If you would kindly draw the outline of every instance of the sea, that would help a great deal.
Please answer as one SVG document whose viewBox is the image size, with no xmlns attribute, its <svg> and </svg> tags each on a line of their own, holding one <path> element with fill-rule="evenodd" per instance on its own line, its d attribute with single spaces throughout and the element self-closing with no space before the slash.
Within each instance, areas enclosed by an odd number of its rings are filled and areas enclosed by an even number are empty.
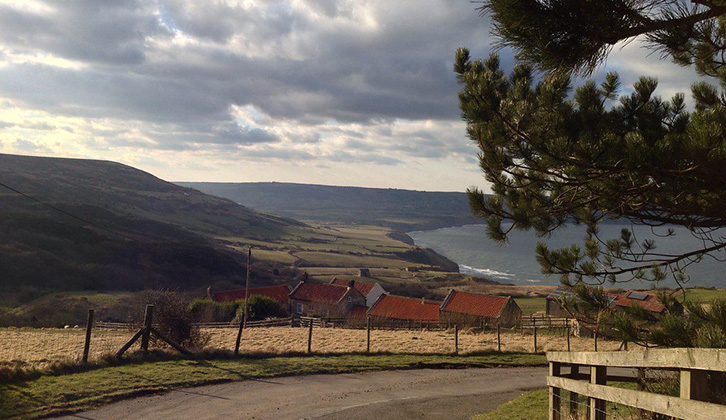
<svg viewBox="0 0 726 420">
<path fill-rule="evenodd" d="M 531 231 L 512 231 L 508 236 L 508 242 L 503 245 L 488 238 L 485 225 L 466 225 L 426 231 L 416 231 L 407 233 L 418 246 L 430 248 L 459 264 L 462 273 L 488 278 L 504 283 L 519 285 L 560 285 L 559 276 L 547 276 L 543 274 L 536 258 L 535 247 L 538 241 L 547 243 L 551 249 L 584 243 L 585 226 L 568 225 L 559 229 L 549 237 L 543 238 L 538 237 Z M 654 228 L 613 223 L 600 225 L 601 238 L 606 239 L 618 238 L 623 228 L 631 228 L 639 242 L 648 239 L 655 240 L 656 249 L 652 252 L 669 254 L 686 252 L 703 246 L 703 242 L 696 238 L 686 228 L 675 226 L 669 227 L 675 231 L 675 236 L 665 237 L 668 227 Z M 724 287 L 726 278 L 726 263 L 716 259 L 726 260 L 726 252 L 718 252 L 712 257 L 703 257 L 700 262 L 690 265 L 685 272 L 689 275 L 686 287 Z M 634 280 L 625 287 L 638 288 L 652 288 L 652 283 Z M 659 286 L 668 287 L 676 286 L 675 281 L 669 278 L 663 281 Z M 716 237 L 726 238 L 726 231 L 722 230 L 712 233 Z"/>
</svg>

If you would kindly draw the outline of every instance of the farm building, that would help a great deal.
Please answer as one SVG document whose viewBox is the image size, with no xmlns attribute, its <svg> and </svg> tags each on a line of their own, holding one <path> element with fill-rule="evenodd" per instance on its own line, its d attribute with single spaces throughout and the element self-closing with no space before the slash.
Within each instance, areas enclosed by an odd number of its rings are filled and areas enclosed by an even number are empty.
<svg viewBox="0 0 726 420">
<path fill-rule="evenodd" d="M 354 281 L 353 287 L 361 293 L 366 299 L 366 306 L 368 307 L 372 306 L 374 302 L 378 299 L 378 297 L 386 292 L 380 284 L 376 283 L 371 283 L 358 281 Z M 335 278 L 329 283 L 332 284 L 342 286 L 348 286 L 350 282 L 349 280 Z"/>
<path fill-rule="evenodd" d="M 499 325 L 505 327 L 511 327 L 517 324 L 521 318 L 522 311 L 511 297 L 502 297 L 460 292 L 451 289 L 440 308 L 441 310 L 440 320 L 449 324 L 467 325 L 472 326 Z"/>
<path fill-rule="evenodd" d="M 665 306 L 657 296 L 651 293 L 639 291 L 628 291 L 619 296 L 618 294 L 613 303 L 613 307 L 617 310 L 622 310 L 627 307 L 638 306 L 657 316 L 663 316 L 667 311 Z"/>
<path fill-rule="evenodd" d="M 368 315 L 370 316 L 374 324 L 391 323 L 421 325 L 433 323 L 438 323 L 440 319 L 439 314 L 441 302 L 382 294 L 368 311 Z"/>
<path fill-rule="evenodd" d="M 564 300 L 578 299 L 576 293 L 566 286 L 560 286 L 546 297 L 546 315 L 553 317 L 557 317 L 574 318 L 562 305 Z M 619 296 L 618 294 L 606 292 L 605 295 L 608 299 L 611 307 Z"/>
<path fill-rule="evenodd" d="M 292 313 L 293 317 L 305 316 L 314 317 L 339 318 L 344 318 L 353 307 L 360 306 L 365 306 L 366 301 L 364 296 L 357 290 L 353 286 L 352 282 L 347 286 L 342 286 L 331 284 L 310 283 L 306 281 L 301 281 L 293 290 L 289 295 Z"/>
<path fill-rule="evenodd" d="M 279 302 L 284 308 L 289 309 L 289 298 L 290 290 L 287 285 L 274 285 L 276 286 L 254 287 L 249 288 L 249 296 L 263 296 L 272 298 Z M 227 302 L 239 300 L 244 300 L 245 296 L 245 289 L 234 289 L 236 290 L 221 291 L 217 292 L 209 291 L 209 297 L 216 302 Z"/>
<path fill-rule="evenodd" d="M 659 316 L 665 314 L 667 310 L 664 304 L 660 301 L 656 295 L 648 292 L 630 290 L 622 294 L 609 293 L 605 293 L 609 301 L 609 307 L 615 310 L 623 310 L 628 307 L 635 306 L 639 306 L 655 315 Z M 577 298 L 575 293 L 561 285 L 546 298 L 547 315 L 552 316 L 573 317 L 561 305 L 564 299 L 570 299 Z"/>
<path fill-rule="evenodd" d="M 366 268 L 360 268 L 358 271 L 359 278 L 360 277 L 371 277 L 370 269 Z"/>
</svg>

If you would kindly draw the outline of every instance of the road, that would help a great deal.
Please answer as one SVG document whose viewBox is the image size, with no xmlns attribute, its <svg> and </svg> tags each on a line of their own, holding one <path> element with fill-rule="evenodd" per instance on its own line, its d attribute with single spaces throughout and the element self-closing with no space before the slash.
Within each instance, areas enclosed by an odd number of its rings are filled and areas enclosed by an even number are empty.
<svg viewBox="0 0 726 420">
<path fill-rule="evenodd" d="M 331 375 L 316 375 L 255 380 L 175 390 L 162 395 L 144 397 L 112 404 L 99 409 L 59 418 L 66 420 L 144 420 L 281 419 L 357 420 L 362 419 L 470 419 L 473 415 L 493 409 L 499 405 L 520 395 L 522 390 L 545 387 L 546 368 L 505 368 L 438 370 L 430 369 Z"/>
</svg>

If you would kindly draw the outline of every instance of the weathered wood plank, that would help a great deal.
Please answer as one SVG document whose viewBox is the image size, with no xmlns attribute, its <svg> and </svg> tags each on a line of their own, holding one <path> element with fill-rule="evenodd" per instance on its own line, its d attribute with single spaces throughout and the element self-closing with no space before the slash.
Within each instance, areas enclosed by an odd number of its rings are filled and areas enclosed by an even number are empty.
<svg viewBox="0 0 726 420">
<path fill-rule="evenodd" d="M 703 420 L 726 419 L 726 406 L 698 401 L 640 391 L 629 390 L 605 385 L 597 385 L 565 378 L 549 376 L 547 380 L 547 386 L 568 390 L 582 395 L 632 407 L 638 409 L 670 416 L 692 420 Z"/>
<path fill-rule="evenodd" d="M 726 349 L 711 349 L 682 348 L 678 349 L 654 349 L 608 352 L 547 352 L 548 361 L 566 364 L 573 364 L 595 366 L 646 368 L 685 369 L 726 372 Z"/>
</svg>

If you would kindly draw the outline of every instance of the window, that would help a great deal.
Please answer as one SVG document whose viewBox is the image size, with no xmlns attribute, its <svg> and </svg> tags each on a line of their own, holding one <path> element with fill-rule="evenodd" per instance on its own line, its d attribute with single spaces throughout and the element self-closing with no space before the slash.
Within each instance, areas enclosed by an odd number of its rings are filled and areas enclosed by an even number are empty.
<svg viewBox="0 0 726 420">
<path fill-rule="evenodd" d="M 348 302 L 351 303 L 353 302 L 353 300 L 352 296 L 349 296 L 348 298 Z"/>
<path fill-rule="evenodd" d="M 304 308 L 302 303 L 297 303 L 297 313 L 299 314 L 303 314 L 304 312 Z"/>
</svg>

